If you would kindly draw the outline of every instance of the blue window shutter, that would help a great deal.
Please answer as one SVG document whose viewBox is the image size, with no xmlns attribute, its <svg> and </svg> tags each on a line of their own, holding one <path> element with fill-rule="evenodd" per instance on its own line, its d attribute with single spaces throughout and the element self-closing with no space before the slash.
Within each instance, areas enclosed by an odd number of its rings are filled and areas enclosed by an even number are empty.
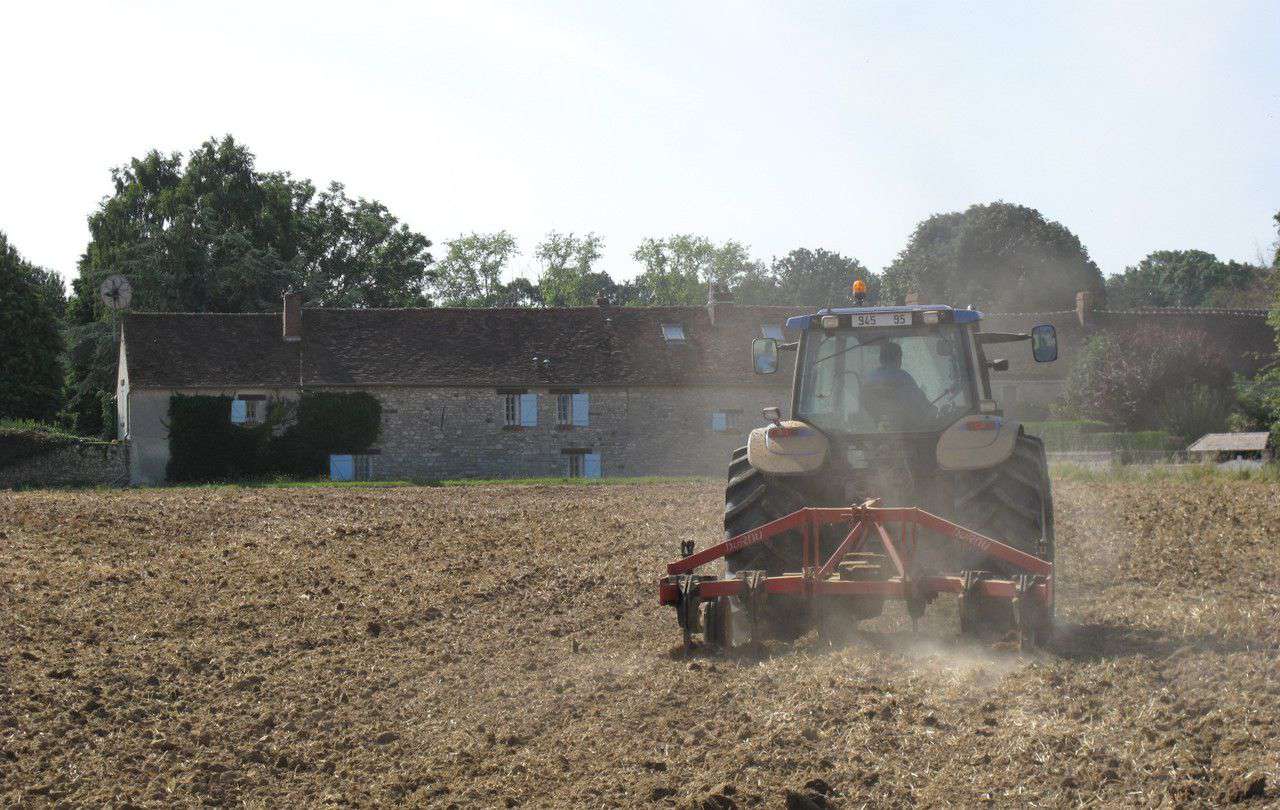
<svg viewBox="0 0 1280 810">
<path fill-rule="evenodd" d="M 329 456 L 330 468 L 330 479 L 334 481 L 353 481 L 355 477 L 354 459 L 352 455 L 335 455 Z"/>
<path fill-rule="evenodd" d="M 712 412 L 712 430 L 721 432 L 726 430 L 726 415 L 722 412 Z"/>
<path fill-rule="evenodd" d="M 532 393 L 520 394 L 520 425 L 524 427 L 533 427 L 537 425 L 537 394 Z"/>
<path fill-rule="evenodd" d="M 589 453 L 584 455 L 583 476 L 587 478 L 601 478 L 601 455 L 598 453 Z"/>
<path fill-rule="evenodd" d="M 231 402 L 231 422 L 234 424 L 243 424 L 247 418 L 247 401 L 236 399 Z"/>
<path fill-rule="evenodd" d="M 577 393 L 572 395 L 572 424 L 575 426 L 589 426 L 589 395 L 586 393 Z"/>
</svg>

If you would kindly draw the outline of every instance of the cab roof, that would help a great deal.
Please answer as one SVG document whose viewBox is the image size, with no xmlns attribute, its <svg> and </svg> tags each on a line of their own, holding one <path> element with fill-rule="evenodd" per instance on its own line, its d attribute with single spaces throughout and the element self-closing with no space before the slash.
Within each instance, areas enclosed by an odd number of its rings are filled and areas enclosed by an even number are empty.
<svg viewBox="0 0 1280 810">
<path fill-rule="evenodd" d="M 816 317 L 832 314 L 841 315 L 875 313 L 912 313 L 930 311 L 942 311 L 953 312 L 953 323 L 974 323 L 981 319 L 982 313 L 974 310 L 962 309 L 958 310 L 948 305 L 911 304 L 900 306 L 876 306 L 823 308 L 810 315 L 793 316 L 787 319 L 786 325 L 787 329 L 803 330 L 808 329 L 812 320 Z"/>
</svg>

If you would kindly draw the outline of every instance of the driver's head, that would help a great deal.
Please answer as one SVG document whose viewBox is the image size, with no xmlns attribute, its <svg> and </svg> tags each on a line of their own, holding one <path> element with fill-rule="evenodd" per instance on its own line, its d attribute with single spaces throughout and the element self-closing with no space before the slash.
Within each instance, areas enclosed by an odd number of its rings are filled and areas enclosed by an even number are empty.
<svg viewBox="0 0 1280 810">
<path fill-rule="evenodd" d="M 881 345 L 879 352 L 879 360 L 881 367 L 892 368 L 900 368 L 902 361 L 902 351 L 901 346 L 893 342 L 887 342 Z"/>
</svg>

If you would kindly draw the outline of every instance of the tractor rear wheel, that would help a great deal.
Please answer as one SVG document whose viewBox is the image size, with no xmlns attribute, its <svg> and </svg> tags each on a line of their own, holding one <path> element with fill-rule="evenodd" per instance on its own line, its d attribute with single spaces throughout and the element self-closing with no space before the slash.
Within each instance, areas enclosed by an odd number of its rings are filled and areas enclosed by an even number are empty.
<svg viewBox="0 0 1280 810">
<path fill-rule="evenodd" d="M 956 522 L 1030 554 L 1052 561 L 1054 552 L 1053 503 L 1043 442 L 1038 438 L 1023 434 L 1018 437 L 1012 455 L 1001 464 L 991 468 L 964 474 L 957 480 L 955 495 Z"/>
<path fill-rule="evenodd" d="M 1052 494 L 1043 442 L 1040 438 L 1019 434 L 1011 457 L 995 467 L 964 474 L 958 477 L 955 490 L 955 522 L 1052 563 L 1055 554 Z M 981 605 L 970 618 L 969 627 L 980 635 L 1001 634 L 1014 626 L 1013 606 L 1002 601 Z M 1014 573 L 1000 562 L 976 554 L 962 561 L 962 568 L 997 572 L 1007 575 Z M 1052 623 L 1053 607 L 1050 603 L 1045 621 Z"/>
<path fill-rule="evenodd" d="M 750 465 L 743 447 L 733 453 L 726 487 L 724 523 L 726 539 L 742 534 L 812 504 L 806 494 L 802 478 L 767 475 Z M 800 571 L 804 562 L 800 531 L 791 531 L 725 556 L 726 576 L 733 577 L 744 571 L 759 570 L 771 576 Z M 761 619 L 768 623 L 771 634 L 783 638 L 796 638 L 810 625 L 806 600 L 787 596 L 774 596 L 767 599 Z M 741 609 L 741 599 L 734 599 L 734 608 Z"/>
</svg>

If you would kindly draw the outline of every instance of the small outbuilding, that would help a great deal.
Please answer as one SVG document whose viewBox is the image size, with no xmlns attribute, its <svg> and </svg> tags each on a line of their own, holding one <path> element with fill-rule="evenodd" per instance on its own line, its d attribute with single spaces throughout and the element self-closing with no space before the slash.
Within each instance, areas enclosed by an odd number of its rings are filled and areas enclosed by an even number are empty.
<svg viewBox="0 0 1280 810">
<path fill-rule="evenodd" d="M 1245 432 L 1241 433 L 1216 433 L 1206 434 L 1188 447 L 1188 454 L 1197 454 L 1201 461 L 1223 463 L 1246 461 L 1263 463 L 1270 462 L 1273 458 L 1273 449 L 1269 432 Z"/>
</svg>

